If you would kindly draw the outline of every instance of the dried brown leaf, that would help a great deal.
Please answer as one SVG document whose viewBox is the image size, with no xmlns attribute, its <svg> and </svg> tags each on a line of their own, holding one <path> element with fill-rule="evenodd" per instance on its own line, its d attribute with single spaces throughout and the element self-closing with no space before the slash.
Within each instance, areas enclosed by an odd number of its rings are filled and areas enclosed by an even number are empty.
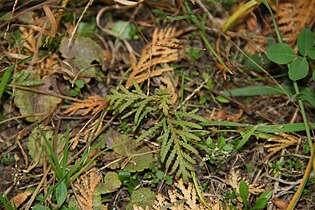
<svg viewBox="0 0 315 210">
<path fill-rule="evenodd" d="M 288 206 L 288 204 L 282 200 L 275 198 L 274 199 L 273 197 L 272 202 L 279 210 L 286 210 Z"/>
<path fill-rule="evenodd" d="M 19 207 L 32 193 L 32 191 L 28 190 L 27 190 L 26 191 L 19 193 L 11 199 L 11 204 L 14 205 L 16 206 L 14 207 Z"/>
<path fill-rule="evenodd" d="M 126 84 L 126 88 L 130 88 L 132 86 L 132 82 L 134 79 L 137 83 L 141 83 L 149 78 L 161 75 L 164 72 L 173 71 L 173 67 L 166 67 L 158 69 L 157 70 L 156 65 L 179 61 L 180 57 L 180 53 L 179 49 L 181 49 L 180 42 L 176 37 L 177 33 L 175 28 L 168 28 L 170 29 L 163 30 L 155 29 L 152 36 L 152 42 L 144 47 L 141 53 L 141 56 L 138 63 L 136 63 L 134 55 L 130 54 L 130 59 L 131 65 L 133 69 L 132 73 L 130 74 Z"/>
<path fill-rule="evenodd" d="M 90 113 L 94 114 L 105 108 L 107 106 L 107 102 L 105 98 L 97 95 L 93 96 L 89 96 L 88 99 L 85 100 L 81 102 L 74 102 L 68 109 L 64 111 L 64 115 L 65 114 L 73 115 L 79 111 L 81 111 L 80 115 L 84 116 Z"/>
</svg>

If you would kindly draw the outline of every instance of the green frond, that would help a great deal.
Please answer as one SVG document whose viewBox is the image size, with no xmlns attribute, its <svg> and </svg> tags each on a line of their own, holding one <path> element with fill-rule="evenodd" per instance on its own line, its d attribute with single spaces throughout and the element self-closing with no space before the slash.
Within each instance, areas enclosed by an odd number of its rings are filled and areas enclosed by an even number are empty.
<svg viewBox="0 0 315 210">
<path fill-rule="evenodd" d="M 196 114 L 195 113 L 199 110 L 197 109 L 193 110 L 189 112 L 186 112 L 182 111 L 175 113 L 174 114 L 180 118 L 190 118 L 200 122 L 208 122 L 208 120 L 203 117 Z"/>
<path fill-rule="evenodd" d="M 135 92 L 139 94 L 142 94 L 143 93 L 140 87 L 136 81 L 134 80 L 132 81 L 134 88 L 135 86 Z"/>
<path fill-rule="evenodd" d="M 145 132 L 137 138 L 137 140 L 138 142 L 142 140 L 148 136 L 151 136 L 152 137 L 157 130 L 161 127 L 162 127 L 164 120 L 162 120 L 162 121 L 158 123 Z"/>
<path fill-rule="evenodd" d="M 174 163 L 173 164 L 172 168 L 170 172 L 170 173 L 174 173 L 178 167 L 180 163 L 181 161 L 182 163 L 182 159 L 181 156 L 177 155 L 177 157 Z"/>
<path fill-rule="evenodd" d="M 182 120 L 182 119 L 178 120 L 172 120 L 172 123 L 179 126 L 187 128 L 189 128 L 202 129 L 202 126 L 201 126 L 196 123 Z"/>
<path fill-rule="evenodd" d="M 112 95 L 107 95 L 110 96 L 116 96 L 120 94 L 117 90 L 112 88 L 111 90 L 110 88 L 110 93 L 111 91 Z"/>
<path fill-rule="evenodd" d="M 119 111 L 118 108 L 123 102 L 123 98 L 119 98 L 119 99 L 115 101 L 113 100 L 110 102 L 115 102 L 112 106 L 111 104 L 111 109 L 115 110 L 114 113 L 117 113 Z"/>
<path fill-rule="evenodd" d="M 206 122 L 207 120 L 196 114 L 198 109 L 189 112 L 183 111 L 171 111 L 172 106 L 171 95 L 167 89 L 155 89 L 155 94 L 150 96 L 143 93 L 139 85 L 134 82 L 132 91 L 128 91 L 124 86 L 120 85 L 119 87 L 122 92 L 111 90 L 112 94 L 107 97 L 111 105 L 111 109 L 119 113 L 126 112 L 122 117 L 123 119 L 134 115 L 134 123 L 133 130 L 135 131 L 147 115 L 151 113 L 156 113 L 159 117 L 159 122 L 140 135 L 136 141 L 140 141 L 147 137 L 152 138 L 158 133 L 159 134 L 157 139 L 161 146 L 160 154 L 161 162 L 165 164 L 166 170 L 170 170 L 171 174 L 176 172 L 176 176 L 181 177 L 186 181 L 190 176 L 190 172 L 194 170 L 193 165 L 197 163 L 190 154 L 198 155 L 198 151 L 193 147 L 192 142 L 196 140 L 201 141 L 200 137 L 194 134 L 194 131 L 202 129 L 202 126 L 197 123 L 202 122 Z"/>
<path fill-rule="evenodd" d="M 126 94 L 130 94 L 129 90 L 124 87 L 123 85 L 119 84 L 118 86 L 120 90 Z"/>
<path fill-rule="evenodd" d="M 178 144 L 188 150 L 197 155 L 199 154 L 197 150 L 190 144 L 187 143 L 183 141 L 179 141 L 178 143 L 180 143 Z"/>
<path fill-rule="evenodd" d="M 144 100 L 136 104 L 138 107 L 134 117 L 134 123 L 137 124 L 138 124 L 140 115 L 148 104 L 149 102 L 149 100 L 147 99 L 145 100 Z"/>
<path fill-rule="evenodd" d="M 182 152 L 181 155 L 182 156 L 184 160 L 182 160 L 187 162 L 187 165 L 194 164 L 196 164 L 196 161 L 190 156 L 186 153 L 184 152 Z"/>
<path fill-rule="evenodd" d="M 145 116 L 149 113 L 151 113 L 155 111 L 155 109 L 151 107 L 146 107 L 144 111 L 142 112 L 137 121 L 135 124 L 134 129 L 133 128 L 134 132 L 142 121 Z"/>
<path fill-rule="evenodd" d="M 166 169 L 168 170 L 175 156 L 176 152 L 176 151 L 177 150 L 173 149 L 168 157 L 166 162 L 165 165 Z"/>
<path fill-rule="evenodd" d="M 132 110 L 128 112 L 121 117 L 121 119 L 124 119 L 130 116 L 136 112 L 137 110 L 136 109 L 132 109 Z"/>
<path fill-rule="evenodd" d="M 177 135 L 181 136 L 184 140 L 189 139 L 194 140 L 201 141 L 200 137 L 197 136 L 189 132 L 187 132 L 183 130 L 174 129 L 176 130 L 174 131 L 178 134 Z"/>
<path fill-rule="evenodd" d="M 193 168 L 187 168 L 187 164 L 186 166 L 185 162 L 181 162 L 180 167 L 179 165 L 179 170 L 177 171 L 176 176 L 179 177 L 181 176 L 182 177 L 184 181 L 188 181 L 189 177 L 190 179 L 191 177 L 190 171 L 193 171 Z"/>
<path fill-rule="evenodd" d="M 163 136 L 161 148 L 160 154 L 161 160 L 161 162 L 164 162 L 167 154 L 168 154 L 174 141 L 174 137 L 172 134 L 169 140 L 168 137 L 169 139 L 169 132 L 167 132 L 163 134 Z"/>
<path fill-rule="evenodd" d="M 116 107 L 116 110 L 118 108 L 119 113 L 121 113 L 127 108 L 131 106 L 134 102 L 133 100 L 124 100 L 124 103 L 121 103 L 119 107 Z"/>
</svg>

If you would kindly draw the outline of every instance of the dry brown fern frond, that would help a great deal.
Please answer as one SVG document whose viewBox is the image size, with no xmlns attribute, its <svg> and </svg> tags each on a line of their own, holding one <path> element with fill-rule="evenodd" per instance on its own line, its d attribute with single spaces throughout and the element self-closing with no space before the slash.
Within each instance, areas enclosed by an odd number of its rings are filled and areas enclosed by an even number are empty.
<svg viewBox="0 0 315 210">
<path fill-rule="evenodd" d="M 65 114 L 73 115 L 79 111 L 81 111 L 80 115 L 84 116 L 90 113 L 94 114 L 105 108 L 107 105 L 107 100 L 103 97 L 96 95 L 94 96 L 90 96 L 85 100 L 81 102 L 74 102 L 68 109 L 64 111 L 64 115 Z"/>
<path fill-rule="evenodd" d="M 80 193 L 81 194 L 76 196 L 78 203 L 82 205 L 80 206 L 84 208 L 83 209 L 89 210 L 93 210 L 93 204 L 94 194 L 97 186 L 100 182 L 102 178 L 100 174 L 96 174 L 94 169 L 90 173 L 89 177 L 86 175 L 82 175 L 80 178 L 80 183 L 74 185 L 79 191 Z"/>
<path fill-rule="evenodd" d="M 277 8 L 277 17 L 278 21 L 279 29 L 284 39 L 287 43 L 294 44 L 300 31 L 304 28 L 309 28 L 314 24 L 315 18 L 314 12 L 315 8 L 315 0 L 285 0 L 283 1 L 279 1 Z"/>
<path fill-rule="evenodd" d="M 268 149 L 267 150 L 269 154 L 264 158 L 263 162 L 265 162 L 272 156 L 283 149 L 293 145 L 297 145 L 300 141 L 300 139 L 295 136 L 283 133 L 279 133 L 277 136 L 267 139 L 267 144 L 263 146 Z"/>
<path fill-rule="evenodd" d="M 246 180 L 240 176 L 240 172 L 239 171 L 231 170 L 230 175 L 226 181 L 225 182 L 233 188 L 235 188 L 239 193 L 239 187 L 241 180 L 244 180 L 248 185 L 250 195 L 251 194 L 252 194 L 256 195 L 261 193 L 265 191 L 264 187 L 265 187 L 264 185 L 254 184 L 249 184 L 247 180 Z"/>
<path fill-rule="evenodd" d="M 195 189 L 193 184 L 189 182 L 187 187 L 186 187 L 181 178 L 176 184 L 175 182 L 175 185 L 177 189 L 171 190 L 168 191 L 168 198 L 160 194 L 157 195 L 155 204 L 152 208 L 158 210 L 162 209 L 183 210 L 206 210 L 207 208 L 199 202 L 199 200 Z"/>
<path fill-rule="evenodd" d="M 152 42 L 144 47 L 141 53 L 140 61 L 136 64 L 135 58 L 133 54 L 130 55 L 130 60 L 133 70 L 128 79 L 126 84 L 126 88 L 130 88 L 132 86 L 132 82 L 134 79 L 137 83 L 141 83 L 149 78 L 161 75 L 164 72 L 173 71 L 173 67 L 165 67 L 157 69 L 156 66 L 160 64 L 165 64 L 167 63 L 179 61 L 180 57 L 180 53 L 179 49 L 181 49 L 180 42 L 176 37 L 178 33 L 175 28 L 170 28 L 165 30 L 161 29 L 155 29 L 152 36 Z"/>
<path fill-rule="evenodd" d="M 274 9 L 276 16 L 276 21 L 279 27 L 279 30 L 285 42 L 292 46 L 294 46 L 296 42 L 298 35 L 303 28 L 312 28 L 315 22 L 315 17 L 314 13 L 315 7 L 315 0 L 281 0 L 276 4 L 272 3 L 270 6 Z M 248 14 L 240 26 L 238 30 L 239 34 L 245 31 L 250 32 L 246 37 L 248 42 L 245 46 L 245 50 L 250 54 L 254 54 L 257 52 L 264 52 L 267 46 L 268 40 L 267 36 L 271 34 L 275 36 L 275 32 L 272 20 L 269 14 L 265 15 L 258 8 L 255 13 Z M 249 39 L 247 38 L 252 37 Z"/>
</svg>

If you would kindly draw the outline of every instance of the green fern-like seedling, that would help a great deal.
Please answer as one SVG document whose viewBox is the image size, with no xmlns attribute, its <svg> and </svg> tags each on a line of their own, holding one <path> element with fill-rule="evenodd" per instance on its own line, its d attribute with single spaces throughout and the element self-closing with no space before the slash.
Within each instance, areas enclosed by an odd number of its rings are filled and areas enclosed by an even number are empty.
<svg viewBox="0 0 315 210">
<path fill-rule="evenodd" d="M 124 86 L 119 86 L 121 92 L 116 90 L 112 90 L 112 95 L 108 95 L 107 98 L 114 113 L 124 113 L 122 117 L 123 119 L 129 117 L 134 116 L 134 131 L 149 113 L 158 116 L 158 122 L 139 136 L 136 141 L 140 141 L 146 138 L 151 138 L 158 135 L 157 139 L 161 146 L 160 154 L 161 162 L 165 164 L 166 170 L 172 173 L 176 172 L 176 176 L 181 177 L 187 181 L 190 176 L 191 178 L 190 172 L 193 171 L 193 166 L 197 162 L 192 158 L 191 154 L 198 155 L 198 151 L 192 146 L 192 141 L 200 141 L 200 137 L 195 134 L 195 130 L 200 130 L 203 128 L 197 123 L 207 121 L 202 117 L 197 115 L 195 110 L 189 112 L 183 111 L 172 111 L 172 106 L 171 95 L 167 89 L 157 89 L 154 91 L 154 95 L 149 96 L 144 94 L 141 90 L 138 84 L 134 83 L 135 90 L 129 91 Z"/>
</svg>

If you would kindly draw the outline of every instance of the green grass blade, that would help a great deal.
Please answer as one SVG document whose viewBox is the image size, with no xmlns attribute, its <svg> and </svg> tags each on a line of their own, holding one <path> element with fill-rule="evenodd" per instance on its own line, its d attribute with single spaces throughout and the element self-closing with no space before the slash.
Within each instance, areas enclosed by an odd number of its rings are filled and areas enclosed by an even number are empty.
<svg viewBox="0 0 315 210">
<path fill-rule="evenodd" d="M 296 132 L 305 131 L 305 128 L 304 123 L 294 123 L 290 124 L 281 124 L 267 125 L 263 124 L 259 125 L 256 129 L 256 131 L 261 132 L 271 133 L 280 132 Z M 250 128 L 254 126 L 255 125 L 237 123 L 228 121 L 210 121 L 208 122 L 204 122 L 200 123 L 201 125 L 206 126 L 210 126 L 229 127 L 246 127 Z M 309 125 L 313 128 L 315 128 L 315 123 Z"/>
<path fill-rule="evenodd" d="M 6 86 L 7 85 L 13 71 L 16 65 L 17 64 L 12 64 L 14 65 L 9 66 L 6 70 L 2 78 L 0 85 L 0 100 L 2 96 Z"/>
<path fill-rule="evenodd" d="M 258 125 L 257 125 L 253 127 L 248 131 L 248 132 L 244 134 L 242 139 L 238 144 L 236 147 L 236 150 L 238 150 L 242 148 L 249 139 L 254 133 L 257 129 Z"/>
<path fill-rule="evenodd" d="M 28 61 L 32 59 L 32 56 L 21 60 L 15 64 L 13 64 L 8 67 L 7 68 L 4 73 L 4 74 L 0 83 L 0 100 L 2 96 L 6 86 L 8 83 L 10 78 L 13 71 L 17 64 L 19 64 L 23 63 L 24 62 Z"/>
</svg>

